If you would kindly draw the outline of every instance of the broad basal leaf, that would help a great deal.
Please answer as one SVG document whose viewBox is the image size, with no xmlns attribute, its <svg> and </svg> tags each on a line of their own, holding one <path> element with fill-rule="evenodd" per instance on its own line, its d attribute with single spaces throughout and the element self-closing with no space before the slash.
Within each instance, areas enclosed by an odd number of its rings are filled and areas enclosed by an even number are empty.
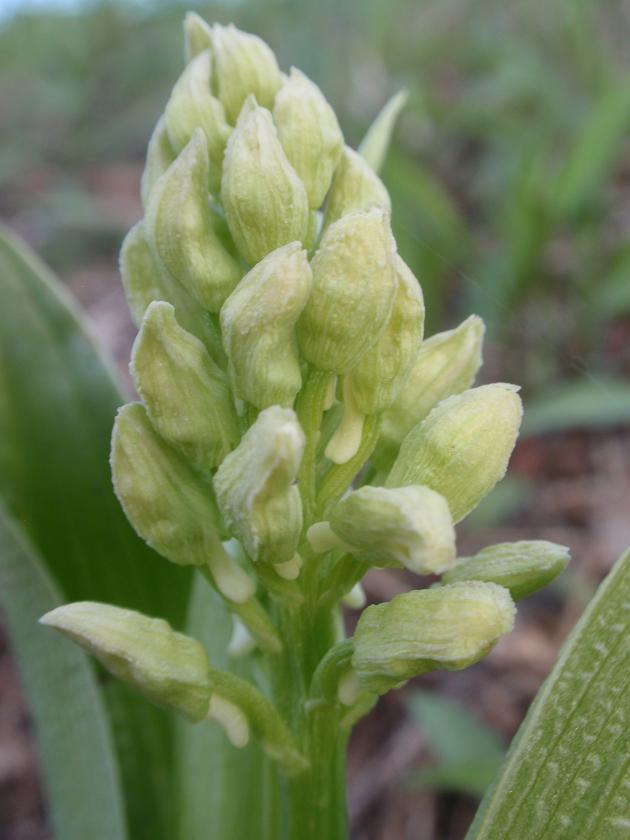
<svg viewBox="0 0 630 840">
<path fill-rule="evenodd" d="M 57 584 L 63 600 L 96 600 L 133 608 L 168 619 L 178 627 L 183 623 L 190 581 L 185 569 L 175 568 L 151 551 L 131 530 L 113 494 L 108 460 L 110 435 L 116 409 L 123 401 L 108 364 L 99 354 L 80 321 L 80 315 L 50 272 L 20 242 L 0 231 L 0 479 L 0 492 L 11 514 L 27 534 Z M 170 840 L 172 723 L 170 717 L 111 680 L 106 689 L 112 700 L 113 720 L 127 799 L 132 840 Z"/>
<path fill-rule="evenodd" d="M 570 838 L 625 840 L 630 833 L 630 684 L 628 677 L 630 646 L 630 554 L 628 550 L 604 582 L 564 646 L 554 670 L 539 692 L 513 743 L 498 781 L 486 796 L 466 840 L 505 840 L 509 838 L 533 840 L 566 840 Z"/>
<path fill-rule="evenodd" d="M 6 620 L 23 684 L 29 698 L 32 717 L 38 744 L 50 816 L 57 837 L 64 840 L 123 840 L 127 837 L 118 769 L 105 707 L 96 683 L 94 672 L 86 657 L 79 649 L 37 624 L 39 616 L 60 604 L 60 596 L 33 549 L 4 511 L 0 509 L 0 604 Z"/>
</svg>

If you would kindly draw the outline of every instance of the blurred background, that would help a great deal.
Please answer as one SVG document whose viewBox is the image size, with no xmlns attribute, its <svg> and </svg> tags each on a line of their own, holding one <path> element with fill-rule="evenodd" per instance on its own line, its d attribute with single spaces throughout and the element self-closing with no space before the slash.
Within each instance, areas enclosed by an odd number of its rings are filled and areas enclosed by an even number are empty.
<svg viewBox="0 0 630 840">
<path fill-rule="evenodd" d="M 54 269 L 87 310 L 94 330 L 125 372 L 133 335 L 117 273 L 117 255 L 124 232 L 140 217 L 139 183 L 147 141 L 183 63 L 181 20 L 184 9 L 258 33 L 271 44 L 285 70 L 295 63 L 319 84 L 335 108 L 348 142 L 355 146 L 386 99 L 403 86 L 411 93 L 382 176 L 392 194 L 395 231 L 401 253 L 421 280 L 427 304 L 427 334 L 453 327 L 473 311 L 484 318 L 489 330 L 482 380 L 512 380 L 522 385 L 527 419 L 506 480 L 460 528 L 460 554 L 470 553 L 489 543 L 522 538 L 550 539 L 570 546 L 575 561 L 556 584 L 521 605 L 517 628 L 483 664 L 465 672 L 430 676 L 386 697 L 356 731 L 350 751 L 350 814 L 355 840 L 456 840 L 464 836 L 479 800 L 561 644 L 602 577 L 630 540 L 630 5 L 623 0 L 556 0 L 552 3 L 529 0 L 238 0 L 210 3 L 0 0 L 0 219 L 25 238 Z M 0 637 L 0 837 L 4 840 L 43 840 L 49 836 L 26 712 L 4 638 Z M 365 583 L 370 601 L 386 600 L 414 583 L 404 572 L 371 572 Z"/>
</svg>

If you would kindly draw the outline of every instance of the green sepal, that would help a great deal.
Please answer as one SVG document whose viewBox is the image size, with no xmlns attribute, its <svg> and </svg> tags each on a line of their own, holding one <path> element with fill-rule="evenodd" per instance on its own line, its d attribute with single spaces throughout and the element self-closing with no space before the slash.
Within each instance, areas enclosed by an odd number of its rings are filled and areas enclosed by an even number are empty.
<svg viewBox="0 0 630 840">
<path fill-rule="evenodd" d="M 304 434 L 293 411 L 275 405 L 261 412 L 236 449 L 226 457 L 213 479 L 218 505 L 225 522 L 253 560 L 281 564 L 291 561 L 295 557 L 303 523 L 302 505 L 299 490 L 295 482 L 304 450 Z"/>
<path fill-rule="evenodd" d="M 343 148 L 343 137 L 336 115 L 318 87 L 300 71 L 293 67 L 275 98 L 273 116 L 281 143 L 289 161 L 304 184 L 311 209 L 317 209 L 321 207 L 328 191 Z"/>
<path fill-rule="evenodd" d="M 398 487 L 413 484 L 425 484 L 444 496 L 448 501 L 454 523 L 460 521 L 482 500 L 505 474 L 508 462 L 516 441 L 522 417 L 522 405 L 515 386 L 503 383 L 495 383 L 466 391 L 443 401 L 419 424 L 405 438 L 386 482 L 387 487 Z"/>
<path fill-rule="evenodd" d="M 387 213 L 391 212 L 391 202 L 388 191 L 382 181 L 361 155 L 345 145 L 340 160 L 334 175 L 330 191 L 327 200 L 323 225 L 327 226 L 349 213 L 357 211 L 365 211 L 374 207 L 383 208 Z"/>
<path fill-rule="evenodd" d="M 208 173 L 208 184 L 211 191 L 219 190 L 223 157 L 227 140 L 232 130 L 227 121 L 222 103 L 211 92 L 212 58 L 210 50 L 205 50 L 193 58 L 187 65 L 173 89 L 164 113 L 165 126 L 173 149 L 178 153 L 189 143 L 196 129 L 201 127 L 206 138 L 209 162 Z"/>
<path fill-rule="evenodd" d="M 403 440 L 413 427 L 423 420 L 439 402 L 470 387 L 481 364 L 481 353 L 484 329 L 482 320 L 473 314 L 455 329 L 437 334 L 423 342 L 404 379 L 404 387 L 399 388 L 390 406 L 383 414 L 381 437 L 374 461 L 381 467 L 389 467 L 394 459 Z"/>
<path fill-rule="evenodd" d="M 230 232 L 243 258 L 252 267 L 272 251 L 293 241 L 306 242 L 309 225 L 309 209 L 305 188 L 289 161 L 279 140 L 270 112 L 257 104 L 253 97 L 245 102 L 235 128 L 228 142 L 224 162 L 221 195 Z"/>
<path fill-rule="evenodd" d="M 220 311 L 224 347 L 228 356 L 230 378 L 237 396 L 262 410 L 271 405 L 292 406 L 302 382 L 295 326 L 308 298 L 312 282 L 312 272 L 304 250 L 299 242 L 293 242 L 270 253 L 241 280 Z"/>
<path fill-rule="evenodd" d="M 153 428 L 144 406 L 137 402 L 122 407 L 118 413 L 113 431 L 111 462 L 115 492 L 130 522 L 138 534 L 154 549 L 172 562 L 182 565 L 207 565 L 210 555 L 223 552 L 218 530 L 218 514 L 211 486 L 193 470 L 184 457 L 164 441 Z"/>
<path fill-rule="evenodd" d="M 425 309 L 421 287 L 416 278 L 400 256 L 396 254 L 394 258 L 394 268 L 398 284 L 390 317 L 383 333 L 377 342 L 360 360 L 350 373 L 347 380 L 354 404 L 361 414 L 373 414 L 383 412 L 390 406 L 398 391 L 407 389 L 409 369 L 417 356 L 423 336 Z"/>
<path fill-rule="evenodd" d="M 464 582 L 433 589 L 407 592 L 393 598 L 390 602 L 369 607 L 361 615 L 353 637 L 354 649 L 352 664 L 361 684 L 369 690 L 382 694 L 414 677 L 435 669 L 459 670 L 476 663 L 492 649 L 500 637 L 512 629 L 515 610 L 509 591 L 495 584 L 476 582 Z"/>
<path fill-rule="evenodd" d="M 157 705 L 172 708 L 194 721 L 202 720 L 207 712 L 211 691 L 211 684 L 208 659 L 203 646 L 190 637 L 175 631 L 163 619 L 147 617 L 138 612 L 109 605 L 86 601 L 73 603 L 53 609 L 40 619 L 41 623 L 55 628 L 91 653 L 112 673 L 121 680 L 130 684 Z"/>
<path fill-rule="evenodd" d="M 412 486 L 394 489 L 366 486 L 352 492 L 338 503 L 330 513 L 329 524 L 332 532 L 362 560 L 377 566 L 392 564 L 405 567 L 418 574 L 438 574 L 451 567 L 455 560 L 455 534 L 447 502 L 443 497 L 428 487 Z"/>
<path fill-rule="evenodd" d="M 509 542 L 488 546 L 472 557 L 459 558 L 453 569 L 446 572 L 441 579 L 446 583 L 469 580 L 477 580 L 496 583 L 508 589 L 515 601 L 526 597 L 541 589 L 558 576 L 566 567 L 570 559 L 569 548 L 545 540 Z"/>
<path fill-rule="evenodd" d="M 188 145 L 180 152 L 177 158 L 155 185 L 150 197 L 146 218 L 147 237 L 152 248 L 168 272 L 183 285 L 193 298 L 204 308 L 211 312 L 218 312 L 226 299 L 241 277 L 241 268 L 221 242 L 214 228 L 208 201 L 208 182 L 209 164 L 207 144 L 203 130 L 197 127 Z"/>
<path fill-rule="evenodd" d="M 378 340 L 386 328 L 398 286 L 394 264 L 395 244 L 391 231 L 388 216 L 381 208 L 347 215 L 328 227 L 311 263 L 313 274 L 313 290 L 298 324 L 298 339 L 302 353 L 308 362 L 318 369 L 339 374 L 348 373 Z"/>
<path fill-rule="evenodd" d="M 281 84 L 281 76 L 274 54 L 267 44 L 257 36 L 241 31 L 231 24 L 225 27 L 215 24 L 212 28 L 212 50 L 214 61 L 214 82 L 220 99 L 225 107 L 228 119 L 232 123 L 236 122 L 243 104 L 249 95 L 253 94 L 261 105 L 271 109 L 276 94 Z"/>
<path fill-rule="evenodd" d="M 181 452 L 201 472 L 210 473 L 237 444 L 240 437 L 240 430 L 226 376 L 214 362 L 202 342 L 177 323 L 174 309 L 169 303 L 158 301 L 149 304 L 133 349 L 131 367 L 136 387 L 144 402 L 152 424 L 162 438 Z"/>
</svg>

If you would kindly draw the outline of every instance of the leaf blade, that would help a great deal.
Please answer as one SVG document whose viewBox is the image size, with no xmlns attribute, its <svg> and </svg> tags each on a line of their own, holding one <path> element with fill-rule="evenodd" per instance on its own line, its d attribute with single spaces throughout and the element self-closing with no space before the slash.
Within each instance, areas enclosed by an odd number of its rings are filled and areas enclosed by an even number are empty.
<svg viewBox="0 0 630 840">
<path fill-rule="evenodd" d="M 627 657 L 630 650 L 630 613 L 627 608 L 630 591 L 630 554 L 628 550 L 611 571 L 565 644 L 554 669 L 537 696 L 511 747 L 497 783 L 484 799 L 466 840 L 498 840 L 509 836 L 558 840 L 571 836 L 619 838 L 627 837 L 630 796 L 627 783 L 630 776 L 630 738 L 627 722 L 630 705 L 630 687 L 627 680 Z"/>
<path fill-rule="evenodd" d="M 375 172 L 379 172 L 385 160 L 397 120 L 408 99 L 408 91 L 402 89 L 390 98 L 370 126 L 359 147 L 358 151 Z"/>
<path fill-rule="evenodd" d="M 60 596 L 33 549 L 4 512 L 0 509 L 0 605 L 4 611 L 35 725 L 51 816 L 56 835 L 65 840 L 124 840 L 127 836 L 120 783 L 106 711 L 89 661 L 81 651 L 37 624 L 39 616 L 61 603 Z"/>
<path fill-rule="evenodd" d="M 184 623 L 191 574 L 166 562 L 135 535 L 113 495 L 109 465 L 109 442 L 115 411 L 124 400 L 116 383 L 111 364 L 99 353 L 82 322 L 80 313 L 51 272 L 21 243 L 0 227 L 0 494 L 14 519 L 21 525 L 61 592 L 63 600 L 93 600 L 113 603 L 165 618 L 178 628 Z M 130 834 L 136 840 L 170 840 L 172 835 L 173 720 L 167 712 L 153 707 L 122 685 L 105 678 L 104 687 L 123 780 Z"/>
</svg>

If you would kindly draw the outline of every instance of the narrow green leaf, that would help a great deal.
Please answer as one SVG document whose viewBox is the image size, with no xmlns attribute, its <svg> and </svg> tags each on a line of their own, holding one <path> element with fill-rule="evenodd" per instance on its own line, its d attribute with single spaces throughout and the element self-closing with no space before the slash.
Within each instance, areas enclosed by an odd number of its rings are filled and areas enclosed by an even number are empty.
<svg viewBox="0 0 630 840">
<path fill-rule="evenodd" d="M 358 150 L 375 172 L 379 172 L 386 158 L 394 128 L 397 120 L 408 98 L 408 92 L 403 89 L 390 98 L 369 128 L 360 145 Z"/>
<path fill-rule="evenodd" d="M 113 494 L 109 466 L 109 442 L 116 409 L 124 400 L 114 380 L 111 365 L 100 356 L 81 321 L 81 316 L 53 275 L 23 244 L 0 229 L 0 465 L 0 494 L 13 518 L 20 523 L 58 586 L 63 600 L 96 600 L 132 608 L 167 619 L 178 628 L 183 623 L 190 584 L 188 571 L 172 566 L 148 548 L 132 531 Z M 125 792 L 130 835 L 136 840 L 171 840 L 173 718 L 111 679 L 105 682 Z"/>
<path fill-rule="evenodd" d="M 587 378 L 577 381 L 561 382 L 526 403 L 522 435 L 535 435 L 581 427 L 594 428 L 604 428 L 626 423 L 630 420 L 630 384 L 624 381 L 607 378 Z"/>
<path fill-rule="evenodd" d="M 595 104 L 578 135 L 572 152 L 567 159 L 558 187 L 556 206 L 558 214 L 562 217 L 572 216 L 580 212 L 590 200 L 601 192 L 601 185 L 615 161 L 616 155 L 621 152 L 622 144 L 630 127 L 630 85 L 624 84 L 609 88 L 599 102 Z"/>
<path fill-rule="evenodd" d="M 418 691 L 411 696 L 409 707 L 413 717 L 419 722 L 428 740 L 431 750 L 440 762 L 457 763 L 473 762 L 480 759 L 503 759 L 504 751 L 497 733 L 475 716 L 462 704 L 452 699 Z"/>
<path fill-rule="evenodd" d="M 502 755 L 494 759 L 480 759 L 468 762 L 444 763 L 428 767 L 413 775 L 411 779 L 412 783 L 420 788 L 461 792 L 470 796 L 481 799 L 497 774 L 503 759 Z"/>
<path fill-rule="evenodd" d="M 40 616 L 61 603 L 61 598 L 33 548 L 4 511 L 0 509 L 0 605 L 4 612 L 35 727 L 51 819 L 56 836 L 61 840 L 123 840 L 127 835 L 117 766 L 105 708 L 89 660 L 79 649 L 36 623 Z"/>
<path fill-rule="evenodd" d="M 569 837 L 617 840 L 627 839 L 630 826 L 630 687 L 627 668 L 630 651 L 630 556 L 629 550 L 611 571 L 565 644 L 553 671 L 539 692 L 511 747 L 499 779 L 484 800 L 466 840 L 504 840 L 509 837 L 533 840 L 565 840 Z"/>
</svg>

